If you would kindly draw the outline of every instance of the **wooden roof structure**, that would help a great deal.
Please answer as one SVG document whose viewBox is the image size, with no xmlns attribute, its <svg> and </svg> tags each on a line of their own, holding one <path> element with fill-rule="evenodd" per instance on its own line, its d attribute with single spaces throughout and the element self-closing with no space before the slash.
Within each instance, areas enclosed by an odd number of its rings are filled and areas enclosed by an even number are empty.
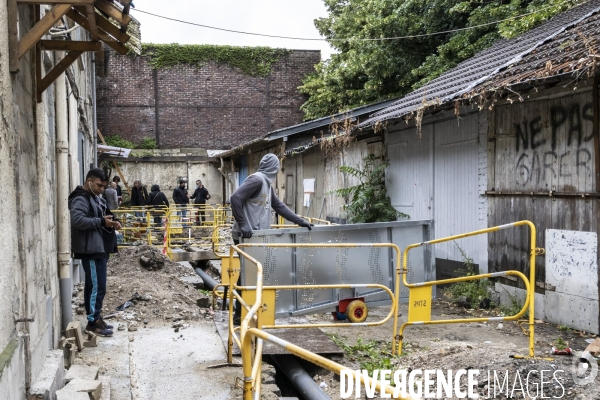
<svg viewBox="0 0 600 400">
<path fill-rule="evenodd" d="M 112 0 L 8 0 L 9 42 L 9 49 L 10 69 L 11 73 L 19 73 L 19 60 L 30 51 L 34 50 L 36 77 L 35 81 L 37 102 L 41 102 L 41 94 L 84 52 L 90 51 L 97 52 L 103 49 L 101 42 L 110 47 L 121 54 L 126 54 L 131 50 L 137 54 L 141 51 L 139 39 L 139 24 L 129 14 L 131 0 L 121 0 L 119 5 Z M 64 15 L 90 33 L 91 41 L 55 40 L 48 40 L 42 39 L 51 29 L 59 24 Z M 19 39 L 18 24 L 18 8 L 20 4 L 34 5 L 34 26 Z M 42 78 L 41 61 L 41 50 L 54 51 L 67 51 L 66 56 L 59 62 Z M 42 18 L 40 11 L 42 5 L 53 5 Z M 136 40 L 131 40 L 133 35 Z"/>
</svg>

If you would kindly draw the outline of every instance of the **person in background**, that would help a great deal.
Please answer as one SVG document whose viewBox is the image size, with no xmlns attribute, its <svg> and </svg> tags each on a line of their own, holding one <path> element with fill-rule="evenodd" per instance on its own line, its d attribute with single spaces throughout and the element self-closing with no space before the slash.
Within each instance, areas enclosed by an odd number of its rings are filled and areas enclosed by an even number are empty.
<svg viewBox="0 0 600 400">
<path fill-rule="evenodd" d="M 297 225 L 311 229 L 312 225 L 293 212 L 282 202 L 278 199 L 271 185 L 275 179 L 280 167 L 279 160 L 276 155 L 269 153 L 262 158 L 257 172 L 249 176 L 232 195 L 230 200 L 232 211 L 235 221 L 232 231 L 233 244 L 239 244 L 240 238 L 251 238 L 254 230 L 269 229 L 271 225 L 271 213 L 272 209 L 287 220 Z M 234 316 L 234 324 L 239 325 L 241 316 L 241 305 L 236 300 Z M 237 284 L 241 286 L 241 274 Z"/>
<path fill-rule="evenodd" d="M 71 246 L 73 254 L 73 258 L 81 260 L 85 273 L 84 300 L 88 323 L 85 330 L 101 336 L 112 336 L 113 332 L 101 317 L 102 308 L 104 296 L 106 292 L 107 260 L 106 244 L 103 237 L 102 228 L 120 229 L 120 223 L 113 220 L 112 216 L 106 214 L 106 206 L 101 196 L 107 180 L 105 173 L 98 167 L 87 172 L 85 184 L 77 187 L 68 197 L 71 225 Z"/>
<path fill-rule="evenodd" d="M 122 190 L 120 184 L 119 184 L 121 180 L 119 176 L 114 176 L 113 181 L 116 185 L 116 189 L 118 200 L 118 204 L 120 205 L 122 201 Z"/>
<path fill-rule="evenodd" d="M 114 211 L 119 207 L 118 195 L 116 190 L 117 184 L 115 182 L 111 182 L 109 186 L 104 190 L 104 194 L 103 194 L 106 201 L 106 206 L 107 206 L 109 210 Z"/>
<path fill-rule="evenodd" d="M 169 204 L 168 200 L 165 194 L 161 192 L 158 184 L 154 184 L 151 188 L 151 192 L 148 198 L 148 205 L 154 208 L 168 208 Z M 162 226 L 162 215 L 165 215 L 161 213 L 154 212 L 154 222 L 156 226 Z"/>
<path fill-rule="evenodd" d="M 187 216 L 187 210 L 184 209 L 189 203 L 189 196 L 188 191 L 185 187 L 187 183 L 183 180 L 181 180 L 178 187 L 174 189 L 172 197 L 174 202 L 178 207 L 183 209 L 177 214 L 180 215 L 182 220 L 182 226 Z"/>
<path fill-rule="evenodd" d="M 131 190 L 131 206 L 136 207 L 146 206 L 149 200 L 148 193 L 146 187 L 142 186 L 140 180 L 135 180 L 133 188 Z M 143 211 L 136 211 L 135 213 L 136 217 L 141 218 L 145 215 Z"/>
<path fill-rule="evenodd" d="M 207 189 L 203 185 L 201 180 L 196 180 L 196 189 L 191 197 L 194 201 L 193 205 L 196 205 L 198 209 L 196 217 L 196 225 L 200 226 L 205 220 L 205 209 L 204 209 L 207 199 L 208 201 L 211 197 Z"/>
</svg>

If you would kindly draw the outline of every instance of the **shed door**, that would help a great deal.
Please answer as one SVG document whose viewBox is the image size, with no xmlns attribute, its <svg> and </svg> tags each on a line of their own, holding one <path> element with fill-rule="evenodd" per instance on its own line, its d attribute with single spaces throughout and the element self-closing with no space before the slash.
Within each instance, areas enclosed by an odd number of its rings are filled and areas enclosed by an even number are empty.
<svg viewBox="0 0 600 400">
<path fill-rule="evenodd" d="M 398 210 L 409 215 L 411 220 L 433 219 L 432 206 L 433 197 L 431 180 L 432 174 L 432 162 L 429 155 L 431 146 L 431 127 L 423 127 L 420 138 L 415 129 L 411 129 L 391 134 L 388 140 L 388 157 L 390 166 L 386 177 L 388 192 L 393 206 Z"/>
<path fill-rule="evenodd" d="M 483 226 L 479 220 L 480 216 L 478 204 L 479 198 L 478 191 L 479 163 L 478 120 L 477 115 L 472 115 L 460 120 L 454 118 L 434 125 L 434 211 L 435 237 L 439 238 L 477 230 L 487 227 L 487 217 Z M 479 264 L 485 260 L 487 265 L 487 240 L 486 235 L 475 237 L 467 238 L 454 242 L 448 242 L 435 245 L 435 256 L 439 259 L 462 261 L 463 256 L 458 246 L 464 251 L 466 256 L 473 258 L 475 264 Z M 483 266 L 483 270 L 487 270 L 487 266 Z"/>
</svg>

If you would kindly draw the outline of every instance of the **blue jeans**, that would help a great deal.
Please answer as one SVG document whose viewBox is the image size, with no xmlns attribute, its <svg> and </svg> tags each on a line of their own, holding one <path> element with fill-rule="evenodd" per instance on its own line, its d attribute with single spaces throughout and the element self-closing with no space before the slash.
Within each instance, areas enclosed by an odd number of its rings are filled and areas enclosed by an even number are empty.
<svg viewBox="0 0 600 400">
<path fill-rule="evenodd" d="M 185 210 L 178 211 L 177 214 L 177 215 L 181 216 L 181 221 L 182 225 L 185 225 L 187 223 L 183 220 L 187 218 L 187 210 L 183 209 Z M 186 207 L 186 205 L 184 204 L 182 205 L 180 205 L 181 208 Z M 189 221 L 188 222 L 189 224 Z"/>
<path fill-rule="evenodd" d="M 82 265 L 85 272 L 85 279 L 84 294 L 85 308 L 88 321 L 92 322 L 97 321 L 100 316 L 103 302 L 106 292 L 107 266 L 107 258 L 101 258 L 103 259 L 88 260 L 82 259 Z"/>
</svg>

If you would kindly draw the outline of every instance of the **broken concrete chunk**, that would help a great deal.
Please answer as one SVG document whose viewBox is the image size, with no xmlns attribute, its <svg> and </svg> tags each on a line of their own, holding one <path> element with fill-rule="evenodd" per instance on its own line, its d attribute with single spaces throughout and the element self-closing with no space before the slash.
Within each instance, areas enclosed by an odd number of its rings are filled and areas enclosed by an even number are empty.
<svg viewBox="0 0 600 400">
<path fill-rule="evenodd" d="M 69 382 L 64 388 L 75 392 L 81 392 L 88 393 L 92 400 L 100 400 L 101 395 L 102 391 L 102 383 L 97 380 L 92 380 L 76 378 Z"/>
<path fill-rule="evenodd" d="M 99 367 L 83 365 L 73 365 L 69 370 L 65 377 L 64 382 L 66 384 L 73 380 L 77 378 L 87 380 L 94 380 L 98 379 Z"/>
<path fill-rule="evenodd" d="M 64 388 L 57 391 L 56 392 L 56 400 L 89 400 L 89 397 L 90 398 L 88 394 L 84 392 L 77 392 L 70 390 L 66 388 Z"/>
<path fill-rule="evenodd" d="M 110 400 L 110 383 L 111 377 L 109 376 L 101 376 L 97 379 L 102 383 L 102 391 L 101 400 Z"/>
<path fill-rule="evenodd" d="M 197 289 L 202 289 L 204 286 L 204 282 L 200 276 L 196 275 L 194 276 L 188 276 L 180 278 L 180 281 L 186 284 L 192 285 Z"/>
<path fill-rule="evenodd" d="M 68 338 L 75 338 L 77 348 L 80 352 L 83 348 L 84 340 L 80 321 L 73 321 L 69 323 L 65 332 Z"/>
<path fill-rule="evenodd" d="M 183 317 L 179 314 L 173 314 L 172 319 L 174 321 L 178 321 L 183 319 Z"/>
</svg>

